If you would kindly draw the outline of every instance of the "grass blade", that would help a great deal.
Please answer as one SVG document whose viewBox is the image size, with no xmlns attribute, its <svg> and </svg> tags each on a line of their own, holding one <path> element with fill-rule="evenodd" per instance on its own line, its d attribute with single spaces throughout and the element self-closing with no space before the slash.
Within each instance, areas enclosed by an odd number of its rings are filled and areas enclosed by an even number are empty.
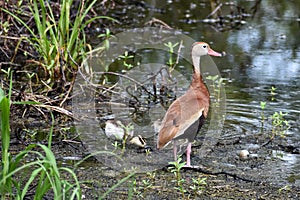
<svg viewBox="0 0 300 200">
<path fill-rule="evenodd" d="M 99 196 L 99 200 L 103 199 L 116 188 L 125 182 L 133 176 L 136 174 L 134 173 L 132 173 L 130 174 L 124 178 L 120 180 L 117 184 L 114 185 L 108 190 L 100 197 Z"/>
<path fill-rule="evenodd" d="M 8 98 L 5 95 L 4 91 L 0 88 L 0 96 L 1 124 L 1 129 L 2 149 L 2 170 L 1 174 L 2 182 L 1 186 L 5 187 L 1 187 L 0 192 L 3 194 L 7 192 L 11 193 L 11 189 L 12 183 L 11 178 L 7 178 L 7 174 L 9 173 L 10 163 L 9 147 L 10 141 L 10 130 L 9 126 L 10 108 L 10 102 Z"/>
</svg>

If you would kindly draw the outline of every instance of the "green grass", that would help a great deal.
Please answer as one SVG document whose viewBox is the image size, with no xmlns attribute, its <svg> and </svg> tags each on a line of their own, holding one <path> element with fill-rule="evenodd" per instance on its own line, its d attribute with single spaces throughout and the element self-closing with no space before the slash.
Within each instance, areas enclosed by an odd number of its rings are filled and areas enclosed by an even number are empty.
<svg viewBox="0 0 300 200">
<path fill-rule="evenodd" d="M 42 58 L 39 63 L 49 75 L 51 79 L 65 78 L 65 72 L 72 72 L 77 70 L 77 63 L 81 63 L 87 53 L 92 48 L 86 43 L 85 27 L 93 21 L 100 18 L 106 18 L 112 20 L 114 19 L 104 16 L 99 16 L 86 20 L 88 13 L 98 0 L 86 1 L 80 1 L 81 4 L 78 6 L 75 17 L 71 19 L 71 10 L 74 9 L 73 4 L 73 0 L 62 0 L 59 5 L 60 9 L 59 17 L 56 17 L 54 11 L 48 1 L 44 0 L 34 0 L 28 2 L 28 7 L 32 16 L 33 16 L 35 27 L 29 27 L 26 22 L 18 16 L 17 12 L 14 13 L 5 9 L 1 9 L 12 16 L 28 30 L 30 34 L 30 38 L 26 38 L 32 45 Z"/>
<path fill-rule="evenodd" d="M 1 135 L 2 155 L 2 159 L 0 177 L 0 189 L 1 199 L 24 199 L 29 194 L 31 199 L 41 199 L 49 192 L 53 194 L 53 199 L 81 199 L 81 191 L 80 184 L 75 173 L 70 168 L 60 167 L 57 164 L 55 156 L 51 150 L 51 146 L 54 123 L 54 117 L 51 112 L 52 120 L 52 125 L 49 132 L 48 146 L 40 144 L 29 145 L 25 150 L 22 150 L 15 156 L 10 155 L 9 149 L 10 143 L 10 100 L 12 84 L 12 71 L 9 76 L 10 80 L 10 86 L 8 96 L 0 87 L 0 99 Z M 28 155 L 34 157 L 33 161 L 25 160 Z M 31 104 L 31 102 L 15 102 L 18 104 Z M 67 180 L 62 176 L 67 174 L 70 178 Z M 27 174 L 23 172 L 29 172 Z"/>
<path fill-rule="evenodd" d="M 2 171 L 0 175 L 1 181 L 0 188 L 0 192 L 3 200 L 4 198 L 3 194 L 7 192 L 11 193 L 12 192 L 11 185 L 12 187 L 12 182 L 11 178 L 7 177 L 8 172 L 9 174 L 10 168 L 10 156 L 9 151 L 10 137 L 9 122 L 10 108 L 10 104 L 9 100 L 5 95 L 4 91 L 0 88 L 0 101 L 1 121 L 1 131 L 2 151 Z"/>
<path fill-rule="evenodd" d="M 185 199 L 185 192 L 187 192 L 184 188 L 183 183 L 186 181 L 182 178 L 180 170 L 186 165 L 186 162 L 182 162 L 181 163 L 182 159 L 181 157 L 177 157 L 179 158 L 175 161 L 171 162 L 168 163 L 171 165 L 168 169 L 173 173 L 176 179 L 177 187 L 174 188 L 179 191 L 180 191 L 181 194 L 183 199 Z"/>
</svg>

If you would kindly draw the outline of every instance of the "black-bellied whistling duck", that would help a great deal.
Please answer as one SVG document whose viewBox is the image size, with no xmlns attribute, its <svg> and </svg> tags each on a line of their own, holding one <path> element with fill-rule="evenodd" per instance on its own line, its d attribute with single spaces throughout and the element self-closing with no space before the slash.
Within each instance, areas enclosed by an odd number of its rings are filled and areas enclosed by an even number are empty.
<svg viewBox="0 0 300 200">
<path fill-rule="evenodd" d="M 162 121 L 159 132 L 158 137 L 157 144 L 157 148 L 160 149 L 164 148 L 169 142 L 173 141 L 173 148 L 175 161 L 177 158 L 177 153 L 176 140 L 181 139 L 188 139 L 188 143 L 186 153 L 186 166 L 191 166 L 190 161 L 190 156 L 192 143 L 196 135 L 199 131 L 203 124 L 208 114 L 210 102 L 210 96 L 207 88 L 202 79 L 200 71 L 200 60 L 201 56 L 207 55 L 216 56 L 222 56 L 226 53 L 219 53 L 212 50 L 208 44 L 203 42 L 197 42 L 192 45 L 191 54 L 194 71 L 192 81 L 190 86 L 186 93 L 180 97 L 175 101 L 171 104 Z"/>
</svg>

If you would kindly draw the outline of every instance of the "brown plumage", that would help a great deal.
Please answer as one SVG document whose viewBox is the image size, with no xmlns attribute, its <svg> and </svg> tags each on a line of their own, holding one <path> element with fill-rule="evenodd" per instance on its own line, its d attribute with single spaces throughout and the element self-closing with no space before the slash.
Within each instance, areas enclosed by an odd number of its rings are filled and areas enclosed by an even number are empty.
<svg viewBox="0 0 300 200">
<path fill-rule="evenodd" d="M 186 93 L 173 102 L 166 113 L 163 120 L 159 131 L 157 144 L 157 148 L 160 149 L 164 148 L 169 142 L 173 141 L 173 146 L 174 156 L 176 160 L 177 158 L 176 139 L 188 139 L 187 152 L 186 154 L 187 158 L 186 166 L 190 166 L 190 160 L 191 146 L 194 139 L 196 135 L 199 131 L 204 122 L 208 115 L 210 99 L 208 90 L 202 79 L 200 72 L 200 57 L 205 55 L 218 56 L 222 56 L 222 54 L 216 52 L 211 49 L 207 43 L 201 42 L 197 42 L 192 45 L 191 53 L 194 69 L 193 78 L 190 86 Z"/>
</svg>

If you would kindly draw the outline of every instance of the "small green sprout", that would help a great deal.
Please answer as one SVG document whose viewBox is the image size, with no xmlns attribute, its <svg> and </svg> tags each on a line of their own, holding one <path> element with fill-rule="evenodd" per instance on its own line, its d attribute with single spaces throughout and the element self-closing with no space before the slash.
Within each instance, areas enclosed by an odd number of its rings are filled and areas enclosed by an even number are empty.
<svg viewBox="0 0 300 200">
<path fill-rule="evenodd" d="M 195 194 L 197 194 L 201 193 L 201 190 L 202 192 L 207 184 L 206 182 L 207 178 L 202 178 L 198 177 L 197 179 L 193 178 L 192 179 L 193 185 L 189 188 L 193 190 Z"/>
<path fill-rule="evenodd" d="M 130 122 L 129 124 L 125 126 L 121 121 L 116 122 L 119 123 L 117 124 L 121 126 L 120 127 L 124 129 L 124 135 L 122 141 L 122 153 L 124 153 L 125 152 L 126 144 L 128 138 L 130 134 L 130 131 L 131 133 L 134 129 L 134 127 Z"/>
<path fill-rule="evenodd" d="M 266 107 L 266 103 L 268 102 L 264 102 L 262 101 L 260 102 L 261 112 L 261 119 L 262 129 L 264 127 L 264 123 L 265 117 L 264 111 Z"/>
<path fill-rule="evenodd" d="M 169 59 L 167 63 L 169 66 L 171 70 L 172 68 L 176 63 L 177 62 L 173 60 L 174 49 L 177 45 L 178 46 L 179 43 L 178 42 L 174 44 L 171 42 L 167 42 L 169 43 L 164 43 L 165 46 L 168 47 L 169 57 Z"/>
<path fill-rule="evenodd" d="M 221 96 L 221 90 L 223 84 L 224 86 L 223 80 L 224 82 L 224 79 L 220 77 L 218 76 L 220 75 L 213 75 L 215 76 L 208 75 L 206 79 L 211 81 L 212 83 L 213 93 L 215 98 L 219 103 Z"/>
<path fill-rule="evenodd" d="M 274 113 L 271 118 L 272 120 L 272 137 L 277 136 L 275 135 L 280 135 L 281 137 L 285 137 L 285 133 L 290 127 L 288 120 L 285 119 L 285 116 L 288 114 L 281 111 L 279 112 L 274 112 Z"/>
<path fill-rule="evenodd" d="M 177 187 L 174 188 L 178 190 L 181 192 L 183 200 L 184 198 L 185 200 L 185 194 L 186 190 L 183 188 L 183 184 L 185 181 L 181 176 L 180 170 L 186 165 L 186 162 L 182 162 L 181 163 L 182 159 L 180 156 L 176 161 L 172 162 L 169 162 L 170 165 L 173 165 L 168 168 L 173 174 L 174 172 L 175 178 L 176 176 Z"/>
<path fill-rule="evenodd" d="M 117 150 L 120 146 L 119 142 L 118 141 L 114 141 L 116 142 L 112 143 L 112 145 L 114 148 L 114 150 Z"/>
<path fill-rule="evenodd" d="M 120 55 L 119 58 L 122 59 L 123 59 L 123 64 L 128 70 L 134 67 L 133 66 L 133 65 L 129 63 L 128 64 L 128 60 L 134 58 L 134 56 L 133 55 L 129 55 L 128 51 L 125 51 L 124 55 Z"/>
<path fill-rule="evenodd" d="M 265 102 L 261 101 L 260 104 L 262 110 L 264 110 L 266 106 L 266 103 L 268 102 Z"/>
<path fill-rule="evenodd" d="M 275 100 L 275 96 L 277 93 L 276 92 L 277 88 L 273 86 L 272 86 L 270 90 L 271 97 L 271 101 L 274 101 Z"/>
<path fill-rule="evenodd" d="M 104 38 L 104 44 L 103 46 L 107 49 L 109 49 L 110 45 L 110 43 L 109 39 L 113 37 L 113 35 L 112 35 L 110 30 L 109 29 L 105 29 L 105 33 L 101 34 L 98 35 L 98 38 Z"/>
</svg>

